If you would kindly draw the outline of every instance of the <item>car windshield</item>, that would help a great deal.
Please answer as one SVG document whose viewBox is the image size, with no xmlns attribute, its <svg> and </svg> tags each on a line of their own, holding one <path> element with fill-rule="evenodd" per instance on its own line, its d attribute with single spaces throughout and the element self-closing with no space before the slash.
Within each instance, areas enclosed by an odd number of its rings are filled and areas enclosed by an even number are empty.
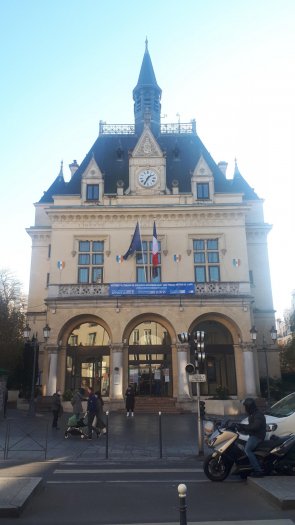
<svg viewBox="0 0 295 525">
<path fill-rule="evenodd" d="M 285 417 L 291 415 L 295 410 L 295 393 L 293 393 L 285 397 L 270 407 L 266 412 L 267 415 L 270 415 L 274 417 Z"/>
</svg>

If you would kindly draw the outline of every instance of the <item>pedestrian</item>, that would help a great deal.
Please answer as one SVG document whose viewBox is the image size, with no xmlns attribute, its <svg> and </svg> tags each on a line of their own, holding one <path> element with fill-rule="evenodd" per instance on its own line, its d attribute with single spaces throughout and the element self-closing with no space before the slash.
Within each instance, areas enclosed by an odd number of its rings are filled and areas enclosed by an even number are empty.
<svg viewBox="0 0 295 525">
<path fill-rule="evenodd" d="M 52 409 L 53 415 L 52 428 L 54 428 L 57 430 L 59 429 L 58 424 L 58 419 L 62 412 L 61 393 L 59 389 L 57 392 L 53 394 L 52 399 Z"/>
<path fill-rule="evenodd" d="M 263 471 L 254 452 L 259 443 L 260 443 L 265 439 L 266 433 L 266 420 L 264 415 L 257 407 L 254 398 L 246 398 L 243 404 L 248 415 L 248 424 L 238 424 L 238 430 L 243 432 L 249 435 L 245 448 L 246 454 L 253 469 L 252 477 L 263 477 Z"/>
<path fill-rule="evenodd" d="M 135 397 L 135 393 L 132 385 L 130 383 L 127 388 L 125 393 L 126 407 L 126 413 L 127 417 L 129 417 L 131 413 L 132 418 L 134 415 Z"/>
<path fill-rule="evenodd" d="M 101 392 L 95 392 L 95 395 L 97 399 L 97 405 L 96 422 L 96 426 L 98 429 L 100 434 L 105 434 L 106 432 L 106 425 L 104 421 L 104 415 L 103 408 L 104 402 L 100 393 Z"/>
<path fill-rule="evenodd" d="M 3 414 L 4 418 L 6 418 L 7 412 L 8 396 L 8 390 L 6 385 L 3 394 Z"/>
<path fill-rule="evenodd" d="M 94 419 L 97 414 L 97 405 L 98 407 L 97 399 L 96 395 L 93 393 L 93 389 L 91 387 L 87 387 L 88 396 L 87 407 L 87 416 L 88 422 L 87 420 L 88 430 L 88 439 L 92 439 L 93 423 Z"/>
<path fill-rule="evenodd" d="M 81 388 L 75 392 L 71 400 L 71 402 L 73 409 L 73 413 L 76 417 L 77 421 L 81 418 L 83 413 L 83 409 L 82 402 L 84 394 L 84 390 L 85 389 Z"/>
</svg>

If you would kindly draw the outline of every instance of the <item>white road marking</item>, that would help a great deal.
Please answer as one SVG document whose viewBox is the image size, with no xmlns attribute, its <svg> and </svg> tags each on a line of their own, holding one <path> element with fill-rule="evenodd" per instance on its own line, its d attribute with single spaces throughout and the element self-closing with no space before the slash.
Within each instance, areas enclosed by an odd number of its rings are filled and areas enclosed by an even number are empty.
<svg viewBox="0 0 295 525">
<path fill-rule="evenodd" d="M 181 468 L 173 469 L 140 469 L 142 468 L 134 469 L 85 469 L 58 469 L 54 470 L 53 474 L 114 474 L 143 473 L 141 474 L 150 473 L 175 473 L 179 472 L 184 473 L 203 473 L 203 469 L 179 469 Z"/>
<path fill-rule="evenodd" d="M 47 484 L 104 484 L 115 484 L 122 483 L 120 484 L 143 483 L 180 483 L 180 479 L 174 480 L 170 480 L 172 479 L 166 480 L 139 480 L 133 479 L 135 480 L 62 480 L 64 481 L 50 480 L 46 481 Z M 185 483 L 205 483 L 209 482 L 208 478 L 203 480 L 185 480 Z"/>
</svg>

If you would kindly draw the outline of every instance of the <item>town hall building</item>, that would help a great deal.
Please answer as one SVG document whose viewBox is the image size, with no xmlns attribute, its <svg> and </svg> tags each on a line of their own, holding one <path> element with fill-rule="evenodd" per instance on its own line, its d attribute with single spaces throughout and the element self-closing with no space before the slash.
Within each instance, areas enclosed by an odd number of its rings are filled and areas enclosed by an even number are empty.
<svg viewBox="0 0 295 525">
<path fill-rule="evenodd" d="M 259 334 L 267 335 L 275 323 L 266 239 L 271 226 L 264 222 L 263 203 L 241 174 L 236 163 L 233 178 L 226 177 L 226 162 L 215 162 L 198 135 L 195 122 L 161 124 L 161 89 L 158 85 L 147 43 L 137 83 L 133 90 L 134 122 L 129 125 L 100 123 L 98 137 L 83 160 L 70 163 L 70 179 L 66 182 L 62 166 L 57 177 L 35 205 L 35 224 L 26 230 L 33 241 L 27 318 L 32 331 L 38 333 L 40 382 L 45 397 L 59 389 L 63 392 L 89 386 L 99 391 L 114 409 L 123 407 L 125 389 L 131 382 L 140 398 L 167 397 L 178 407 L 192 408 L 196 385 L 189 380 L 186 365 L 195 361 L 194 333 L 204 331 L 205 355 L 201 366 L 207 380 L 201 383 L 201 395 L 207 398 L 222 390 L 237 399 L 260 395 L 260 378 L 280 376 L 278 349 L 267 339 L 267 356 L 259 344 Z M 182 342 L 177 334 L 188 331 L 192 341 Z M 50 326 L 50 336 L 43 341 L 41 336 L 44 325 Z M 252 342 L 250 330 L 255 326 L 258 334 L 256 344 Z"/>
</svg>

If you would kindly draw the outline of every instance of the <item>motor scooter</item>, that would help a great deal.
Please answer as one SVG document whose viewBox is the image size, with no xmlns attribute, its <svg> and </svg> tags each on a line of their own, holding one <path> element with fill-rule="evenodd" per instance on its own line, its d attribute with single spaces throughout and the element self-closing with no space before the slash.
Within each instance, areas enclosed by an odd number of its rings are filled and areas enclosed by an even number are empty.
<svg viewBox="0 0 295 525">
<path fill-rule="evenodd" d="M 236 423 L 226 421 L 225 423 L 216 425 L 216 428 L 207 440 L 208 447 L 212 448 L 213 452 L 206 456 L 203 465 L 205 475 L 212 481 L 224 481 L 231 473 L 239 475 L 242 479 L 246 479 L 253 471 L 252 467 L 245 452 L 245 441 L 240 438 Z M 276 474 L 291 475 L 295 475 L 295 435 L 291 434 L 283 437 L 278 437 L 274 435 L 268 440 L 263 441 L 255 450 L 255 454 L 262 469 L 264 475 Z"/>
</svg>

